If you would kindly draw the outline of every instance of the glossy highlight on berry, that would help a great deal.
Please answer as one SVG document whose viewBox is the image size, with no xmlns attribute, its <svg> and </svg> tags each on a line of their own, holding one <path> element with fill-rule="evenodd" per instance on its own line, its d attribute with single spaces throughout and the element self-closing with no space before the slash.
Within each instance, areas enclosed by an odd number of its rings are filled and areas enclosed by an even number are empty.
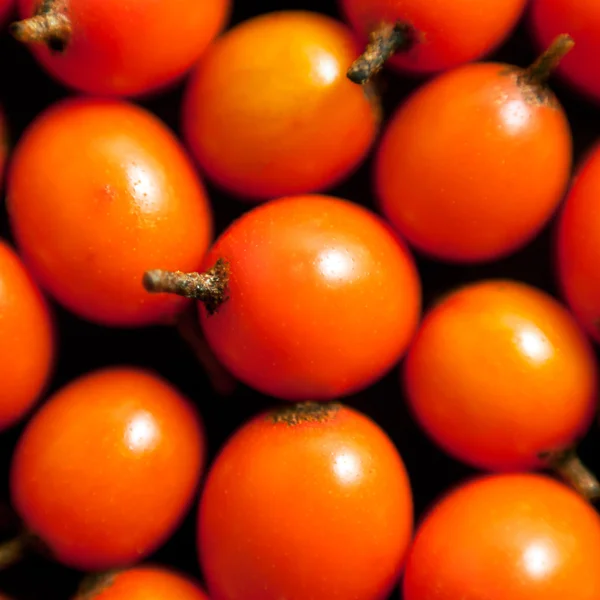
<svg viewBox="0 0 600 600">
<path fill-rule="evenodd" d="M 520 249 L 539 233 L 557 209 L 569 181 L 572 157 L 572 141 L 569 121 L 558 100 L 546 84 L 546 80 L 559 60 L 573 47 L 573 41 L 567 36 L 560 36 L 547 51 L 526 69 L 498 63 L 481 62 L 463 66 L 443 74 L 423 84 L 396 109 L 384 133 L 375 161 L 374 183 L 381 211 L 406 240 L 422 253 L 439 260 L 464 264 L 484 263 L 504 257 Z"/>
<path fill-rule="evenodd" d="M 596 600 L 600 591 L 600 572 L 594 567 L 600 559 L 600 518 L 592 506 L 570 489 L 547 477 L 531 474 L 506 474 L 473 479 L 456 488 L 434 505 L 418 529 L 408 559 L 402 587 L 403 600 L 460 600 L 478 597 L 483 591 L 490 600 L 564 600 Z"/>
<path fill-rule="evenodd" d="M 290 600 L 345 598 L 364 600 L 387 597 L 400 576 L 412 534 L 412 493 L 403 461 L 387 435 L 370 419 L 359 412 L 336 403 L 309 403 L 291 405 L 260 414 L 241 426 L 226 443 L 210 469 L 200 501 L 198 516 L 198 550 L 210 597 L 222 600 L 277 600 L 284 597 Z"/>
<path fill-rule="evenodd" d="M 204 428 L 195 408 L 174 386 L 155 374 L 135 367 L 112 367 L 91 372 L 71 382 L 54 394 L 29 422 L 19 440 L 13 457 L 10 478 L 11 501 L 28 530 L 41 540 L 52 558 L 61 563 L 82 570 L 98 571 L 129 566 L 153 552 L 171 535 L 183 518 L 194 496 L 205 461 Z"/>
<path fill-rule="evenodd" d="M 420 281 L 412 258 L 401 239 L 377 216 L 366 209 L 342 199 L 318 194 L 281 198 L 256 207 L 231 224 L 216 241 L 206 256 L 204 274 L 157 271 L 146 272 L 144 281 L 149 292 L 179 294 L 206 302 L 216 290 L 222 302 L 200 310 L 201 323 L 206 339 L 219 360 L 240 380 L 263 393 L 286 400 L 330 400 L 361 390 L 379 379 L 402 357 L 416 329 L 420 313 Z M 221 259 L 226 266 L 226 281 L 215 290 L 215 267 Z"/>
<path fill-rule="evenodd" d="M 277 11 L 247 20 L 229 30 L 214 43 L 191 75 L 186 87 L 182 110 L 182 130 L 187 143 L 203 172 L 219 186 L 242 199 L 256 202 L 286 195 L 324 191 L 349 176 L 365 158 L 377 135 L 380 117 L 379 102 L 374 88 L 357 89 L 345 77 L 346 66 L 359 49 L 351 31 L 342 24 L 327 16 L 310 11 Z"/>
<path fill-rule="evenodd" d="M 171 322 L 186 305 L 186 300 L 174 296 L 150 297 L 143 290 L 141 279 L 147 263 L 167 268 L 200 269 L 212 235 L 212 211 L 204 187 L 183 147 L 165 124 L 145 109 L 123 101 L 81 97 L 63 100 L 46 109 L 26 130 L 15 148 L 7 183 L 7 208 L 17 245 L 36 279 L 62 305 L 80 317 L 107 326 L 132 327 Z"/>
<path fill-rule="evenodd" d="M 598 366 L 591 344 L 571 314 L 552 297 L 533 287 L 516 281 L 491 279 L 466 285 L 450 293 L 427 313 L 409 351 L 403 367 L 403 382 L 409 404 L 419 424 L 445 450 L 455 457 L 476 467 L 496 471 L 526 470 L 548 466 L 548 459 L 573 448 L 586 433 L 592 423 L 597 406 L 598 384 Z"/>
</svg>

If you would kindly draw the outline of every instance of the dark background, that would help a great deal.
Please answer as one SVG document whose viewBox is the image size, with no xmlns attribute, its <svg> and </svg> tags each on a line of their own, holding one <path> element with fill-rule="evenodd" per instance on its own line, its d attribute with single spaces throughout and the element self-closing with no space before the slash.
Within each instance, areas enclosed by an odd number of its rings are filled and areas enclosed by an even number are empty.
<svg viewBox="0 0 600 600">
<path fill-rule="evenodd" d="M 131 364 L 154 368 L 199 404 L 206 426 L 212 457 L 229 434 L 251 416 L 273 402 L 239 384 L 235 396 L 225 399 L 213 395 L 206 377 L 188 348 L 174 330 L 164 327 L 135 330 L 117 330 L 105 329 L 82 321 L 53 304 L 60 329 L 60 355 L 49 394 L 81 374 L 98 367 L 119 364 Z M 445 488 L 474 472 L 447 457 L 430 444 L 411 422 L 399 390 L 397 368 L 371 389 L 346 400 L 375 419 L 393 439 L 405 460 L 413 484 L 416 518 Z M 456 285 L 485 277 L 511 277 L 536 285 L 556 295 L 552 263 L 552 228 L 552 224 L 531 245 L 506 260 L 484 266 L 462 267 L 443 265 L 417 257 L 424 288 L 424 308 L 440 294 Z M 12 141 L 16 142 L 25 127 L 49 104 L 67 95 L 67 91 L 46 76 L 24 48 L 11 39 L 5 29 L 0 34 L 0 103 L 6 108 Z M 55 600 L 71 598 L 82 575 L 39 558 L 30 558 L 0 576 L 0 590 L 13 595 L 16 600 L 40 599 Z M 577 162 L 595 139 L 600 138 L 600 109 L 571 92 L 559 82 L 553 82 L 555 90 L 566 109 L 573 128 Z M 193 510 L 175 536 L 149 560 L 175 566 L 199 578 L 195 545 L 195 515 Z M 535 54 L 530 41 L 525 18 L 508 42 L 490 58 L 524 66 L 533 60 Z M 374 208 L 370 179 L 371 163 L 369 159 L 349 180 L 328 192 Z M 179 111 L 182 85 L 159 97 L 139 102 L 160 116 L 175 131 L 179 131 Z M 225 195 L 207 183 L 215 211 L 217 234 L 249 206 Z M 384 107 L 387 116 L 419 81 L 388 73 L 384 78 Z M 283 9 L 310 9 L 339 17 L 334 0 L 263 0 L 261 12 Z M 22 426 L 0 435 L 0 504 L 8 499 L 8 470 L 12 449 L 21 431 Z M 595 428 L 581 445 L 580 454 L 590 467 L 600 472 L 600 434 Z M 248 0 L 235 0 L 230 26 L 259 13 Z M 11 238 L 3 204 L 0 208 L 0 237 Z"/>
</svg>

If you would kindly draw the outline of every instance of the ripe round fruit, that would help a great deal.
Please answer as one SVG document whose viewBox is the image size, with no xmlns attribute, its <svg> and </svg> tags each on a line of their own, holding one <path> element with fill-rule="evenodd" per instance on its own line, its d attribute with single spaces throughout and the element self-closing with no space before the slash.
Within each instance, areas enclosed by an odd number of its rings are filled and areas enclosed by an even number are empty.
<svg viewBox="0 0 600 600">
<path fill-rule="evenodd" d="M 420 311 L 420 283 L 412 257 L 402 242 L 380 218 L 362 207 L 341 199 L 325 196 L 310 195 L 283 198 L 263 204 L 246 213 L 224 232 L 209 251 L 205 263 L 207 270 L 221 259 L 226 261 L 228 273 L 223 276 L 209 276 L 212 280 L 225 279 L 227 299 L 211 314 L 202 307 L 201 323 L 208 342 L 218 358 L 238 379 L 264 393 L 286 400 L 324 400 L 337 398 L 364 388 L 378 379 L 402 357 L 416 328 Z M 177 279 L 185 283 L 188 278 L 158 271 L 147 274 L 146 286 L 152 291 L 187 292 Z"/>
<path fill-rule="evenodd" d="M 399 41 L 399 47 L 389 60 L 389 65 L 399 70 L 420 73 L 430 73 L 449 69 L 480 58 L 492 51 L 507 38 L 523 12 L 527 0 L 455 0 L 451 2 L 444 0 L 432 0 L 425 2 L 418 0 L 339 0 L 340 7 L 346 18 L 365 43 L 368 36 L 381 30 L 381 26 L 405 25 L 411 28 L 410 38 Z"/>
<path fill-rule="evenodd" d="M 574 445 L 590 426 L 595 412 L 598 387 L 595 356 L 589 342 L 569 312 L 551 297 L 529 285 L 507 280 L 489 280 L 468 285 L 448 295 L 426 315 L 409 351 L 404 366 L 404 379 L 408 401 L 418 421 L 440 446 L 457 458 L 478 467 L 493 470 L 524 470 L 543 465 L 540 455 L 546 452 L 562 452 Z"/>
<path fill-rule="evenodd" d="M 485 598 L 491 600 L 595 600 L 600 596 L 600 519 L 590 504 L 567 487 L 549 478 L 532 474 L 506 474 L 476 479 L 456 489 L 436 505 L 420 526 L 408 558 L 403 584 L 403 600 L 463 600 L 467 598 Z"/>
<path fill-rule="evenodd" d="M 212 234 L 212 216 L 206 194 L 190 160 L 173 134 L 164 124 L 144 109 L 122 101 L 85 98 L 67 99 L 52 106 L 39 116 L 21 138 L 14 152 L 8 177 L 7 206 L 17 244 L 33 274 L 60 303 L 79 316 L 104 325 L 121 326 L 140 326 L 168 321 L 185 306 L 185 299 L 172 297 L 149 297 L 142 287 L 142 275 L 148 264 L 190 270 L 200 268 Z"/>
<path fill-rule="evenodd" d="M 376 160 L 375 183 L 382 211 L 403 236 L 419 250 L 438 259 L 456 262 L 472 263 L 493 260 L 517 250 L 533 238 L 545 225 L 561 200 L 570 175 L 572 146 L 570 129 L 566 115 L 551 91 L 538 81 L 538 65 L 525 69 L 494 63 L 473 63 L 443 74 L 420 88 L 396 111 L 384 135 Z"/>
<path fill-rule="evenodd" d="M 319 191 L 330 187 L 348 175 L 364 158 L 376 135 L 379 121 L 379 108 L 373 94 L 352 85 L 345 76 L 345 70 L 359 49 L 349 29 L 327 16 L 305 11 L 282 11 L 259 16 L 244 22 L 226 33 L 211 46 L 190 79 L 184 100 L 183 131 L 192 152 L 207 175 L 222 187 L 239 196 L 253 200 L 270 199 L 285 195 Z"/>
<path fill-rule="evenodd" d="M 600 103 L 600 65 L 597 58 L 600 54 L 600 4 L 595 0 L 578 0 L 574 2 L 570 0 L 533 0 L 531 4 L 530 19 L 531 28 L 534 36 L 539 46 L 544 47 L 557 35 L 566 31 L 572 36 L 576 43 L 572 53 L 565 57 L 559 66 L 557 72 L 572 86 Z"/>
<path fill-rule="evenodd" d="M 600 215 L 598 211 L 598 199 L 600 195 L 600 143 L 593 148 L 580 168 L 569 192 L 558 221 L 558 228 L 556 256 L 559 280 L 564 295 L 571 309 L 588 332 L 596 341 L 600 342 L 600 281 L 598 274 L 600 262 L 600 249 L 597 244 L 600 233 Z"/>
<path fill-rule="evenodd" d="M 155 565 L 143 565 L 125 570 L 107 574 L 101 577 L 93 576 L 94 580 L 91 589 L 86 589 L 78 594 L 74 600 L 208 600 L 208 598 L 196 582 L 181 574 L 168 568 Z"/>
<path fill-rule="evenodd" d="M 292 600 L 346 598 L 357 600 L 385 599 L 399 577 L 412 532 L 412 497 L 409 481 L 401 458 L 386 434 L 371 419 L 340 404 L 309 404 L 292 406 L 257 416 L 236 432 L 225 445 L 209 472 L 199 507 L 198 538 L 200 560 L 211 598 L 222 600 Z"/>
<path fill-rule="evenodd" d="M 34 415 L 21 436 L 13 457 L 10 482 L 12 503 L 28 529 L 41 539 L 56 560 L 73 568 L 98 571 L 126 566 L 142 559 L 163 543 L 181 521 L 193 498 L 204 463 L 205 450 L 203 429 L 195 409 L 176 389 L 156 375 L 136 368 L 121 367 L 95 371 L 75 380 L 59 391 Z"/>
<path fill-rule="evenodd" d="M 21 41 L 30 43 L 32 53 L 47 72 L 63 84 L 89 94 L 117 96 L 132 96 L 154 92 L 174 82 L 189 70 L 225 25 L 230 9 L 230 0 L 174 0 L 169 2 L 137 0 L 17 0 L 20 18 L 25 20 L 12 24 L 12 34 Z"/>
<path fill-rule="evenodd" d="M 49 309 L 44 299 L 16 253 L 4 241 L 0 240 L 0 382 L 0 432 L 20 420 L 31 408 L 39 398 L 49 378 L 54 362 L 54 327 Z"/>
</svg>

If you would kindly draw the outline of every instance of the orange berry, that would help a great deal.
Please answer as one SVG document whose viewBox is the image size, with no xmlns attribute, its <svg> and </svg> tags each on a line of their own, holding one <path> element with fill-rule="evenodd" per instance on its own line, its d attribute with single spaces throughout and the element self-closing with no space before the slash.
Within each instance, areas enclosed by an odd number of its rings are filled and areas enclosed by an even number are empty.
<svg viewBox="0 0 600 600">
<path fill-rule="evenodd" d="M 149 297 L 142 287 L 142 275 L 149 265 L 192 270 L 200 268 L 212 234 L 212 214 L 205 191 L 188 157 L 171 131 L 153 115 L 141 108 L 122 101 L 87 98 L 73 98 L 55 104 L 38 116 L 21 138 L 14 152 L 8 179 L 7 204 L 12 227 L 18 246 L 34 276 L 60 303 L 79 316 L 104 325 L 138 326 L 169 321 L 186 305 L 185 299 L 171 296 Z"/>
<path fill-rule="evenodd" d="M 19 421 L 31 408 L 39 398 L 47 382 L 54 363 L 54 329 L 51 315 L 46 302 L 18 256 L 4 241 L 0 240 L 0 382 L 0 431 Z"/>
<path fill-rule="evenodd" d="M 302 11 L 283 11 L 263 15 L 241 23 L 219 38 L 208 51 L 189 80 L 183 107 L 183 130 L 189 147 L 207 176 L 224 188 L 243 198 L 258 200 L 321 190 L 330 187 L 344 178 L 363 160 L 373 141 L 378 128 L 379 112 L 372 95 L 351 84 L 345 76 L 345 70 L 358 48 L 351 32 L 342 24 L 324 15 Z"/>
</svg>

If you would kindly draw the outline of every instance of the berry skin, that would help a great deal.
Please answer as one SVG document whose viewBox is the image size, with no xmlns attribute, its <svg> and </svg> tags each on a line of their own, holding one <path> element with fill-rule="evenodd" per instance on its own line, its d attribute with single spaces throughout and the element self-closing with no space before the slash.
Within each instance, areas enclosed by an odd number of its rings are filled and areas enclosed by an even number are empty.
<svg viewBox="0 0 600 600">
<path fill-rule="evenodd" d="M 26 415 L 39 398 L 47 383 L 54 365 L 55 341 L 54 324 L 46 302 L 18 256 L 6 242 L 0 240 L 0 380 L 2 384 L 0 388 L 0 431 L 12 426 Z"/>
<path fill-rule="evenodd" d="M 490 600 L 596 600 L 600 595 L 600 519 L 592 506 L 572 490 L 547 477 L 531 474 L 506 474 L 475 479 L 457 488 L 436 504 L 418 528 L 408 559 L 403 584 L 403 600 L 459 600 L 482 598 Z"/>
<path fill-rule="evenodd" d="M 600 342 L 600 282 L 597 275 L 600 262 L 600 249 L 597 242 L 600 231 L 600 217 L 597 206 L 597 200 L 600 194 L 600 144 L 597 144 L 589 153 L 575 177 L 558 220 L 556 244 L 556 260 L 559 282 L 566 301 L 583 326 L 596 342 Z"/>
<path fill-rule="evenodd" d="M 90 586 L 85 585 L 84 589 L 73 600 L 209 600 L 206 595 L 196 582 L 181 574 L 168 568 L 150 564 L 140 566 L 99 576 L 91 576 Z M 84 584 L 89 583 L 84 580 Z"/>
<path fill-rule="evenodd" d="M 306 600 L 329 600 L 333 598 L 360 600 L 385 600 L 399 577 L 412 533 L 412 496 L 409 481 L 401 458 L 391 441 L 375 423 L 357 411 L 335 404 L 288 405 L 288 407 L 259 415 L 241 427 L 224 446 L 209 472 L 199 507 L 198 536 L 199 555 L 210 597 L 220 600 Z"/>
<path fill-rule="evenodd" d="M 381 41 L 388 52 L 381 58 L 378 69 L 389 56 L 389 65 L 396 70 L 423 74 L 439 72 L 479 59 L 490 53 L 508 37 L 524 10 L 527 0 L 486 0 L 485 4 L 478 0 L 432 0 L 425 2 L 418 0 L 339 0 L 340 9 L 364 43 L 371 34 Z M 373 74 L 372 68 L 363 74 L 358 68 L 352 79 L 361 84 Z"/>
<path fill-rule="evenodd" d="M 455 457 L 476 467 L 492 470 L 527 470 L 545 465 L 544 454 L 567 451 L 584 435 L 592 422 L 596 408 L 598 388 L 596 359 L 590 344 L 570 313 L 550 296 L 528 285 L 509 280 L 487 280 L 468 285 L 449 294 L 426 315 L 404 362 L 404 381 L 408 401 L 418 421 L 439 445 Z"/>
<path fill-rule="evenodd" d="M 600 104 L 600 64 L 597 59 L 600 54 L 600 4 L 595 0 L 541 0 L 532 0 L 530 12 L 530 28 L 539 47 L 546 47 L 554 37 L 566 30 L 576 42 L 574 49 L 560 64 L 556 73 L 573 87 Z"/>
<path fill-rule="evenodd" d="M 201 324 L 209 345 L 226 368 L 241 381 L 266 394 L 287 400 L 330 400 L 358 391 L 377 380 L 402 357 L 415 331 L 420 314 L 420 281 L 412 257 L 402 242 L 383 221 L 365 208 L 338 198 L 315 195 L 282 198 L 257 206 L 232 224 L 213 245 L 205 260 L 206 270 L 224 260 L 227 273 L 183 274 L 154 271 L 147 273 L 144 282 L 149 292 L 196 293 L 198 278 L 226 282 L 225 300 L 207 310 L 201 307 Z"/>
<path fill-rule="evenodd" d="M 38 116 L 25 132 L 14 151 L 7 183 L 7 206 L 13 232 L 19 249 L 36 280 L 62 305 L 80 317 L 106 326 L 139 326 L 169 322 L 185 307 L 185 299 L 172 297 L 148 297 L 141 284 L 142 275 L 148 263 L 170 268 L 194 270 L 200 267 L 212 236 L 212 214 L 206 194 L 190 160 L 173 134 L 163 123 L 144 109 L 122 101 L 87 98 L 73 98 L 57 103 Z"/>
<path fill-rule="evenodd" d="M 225 25 L 230 11 L 230 0 L 173 0 L 168 3 L 156 0 L 17 0 L 18 11 L 22 21 L 12 24 L 12 34 L 21 41 L 29 42 L 32 53 L 44 69 L 61 83 L 78 91 L 93 95 L 114 96 L 137 96 L 158 91 L 180 79 L 194 64 Z"/>
<path fill-rule="evenodd" d="M 572 157 L 571 131 L 565 113 L 555 96 L 543 83 L 554 63 L 571 45 L 569 38 L 560 38 L 552 48 L 528 69 L 493 63 L 475 63 L 452 70 L 423 85 L 396 111 L 384 134 L 375 163 L 375 185 L 382 212 L 407 241 L 422 252 L 440 260 L 461 263 L 479 263 L 494 260 L 514 252 L 535 237 L 554 213 L 568 184 Z"/>
<path fill-rule="evenodd" d="M 8 19 L 14 10 L 14 0 L 0 0 L 0 27 L 4 27 Z"/>
<path fill-rule="evenodd" d="M 202 425 L 193 406 L 172 386 L 156 375 L 136 368 L 115 367 L 92 372 L 75 380 L 54 394 L 34 416 L 23 432 L 13 456 L 10 482 L 12 503 L 29 530 L 39 537 L 56 560 L 72 568 L 97 571 L 127 566 L 142 559 L 161 545 L 179 524 L 192 501 L 205 461 L 205 443 Z"/>
<path fill-rule="evenodd" d="M 189 147 L 206 175 L 227 190 L 242 198 L 257 201 L 288 195 L 321 191 L 341 181 L 363 160 L 378 131 L 379 107 L 373 93 L 352 85 L 345 76 L 347 65 L 357 53 L 358 47 L 349 29 L 327 16 L 305 11 L 282 11 L 259 16 L 237 25 L 213 44 L 191 76 L 185 94 L 183 113 L 183 131 Z"/>
</svg>

